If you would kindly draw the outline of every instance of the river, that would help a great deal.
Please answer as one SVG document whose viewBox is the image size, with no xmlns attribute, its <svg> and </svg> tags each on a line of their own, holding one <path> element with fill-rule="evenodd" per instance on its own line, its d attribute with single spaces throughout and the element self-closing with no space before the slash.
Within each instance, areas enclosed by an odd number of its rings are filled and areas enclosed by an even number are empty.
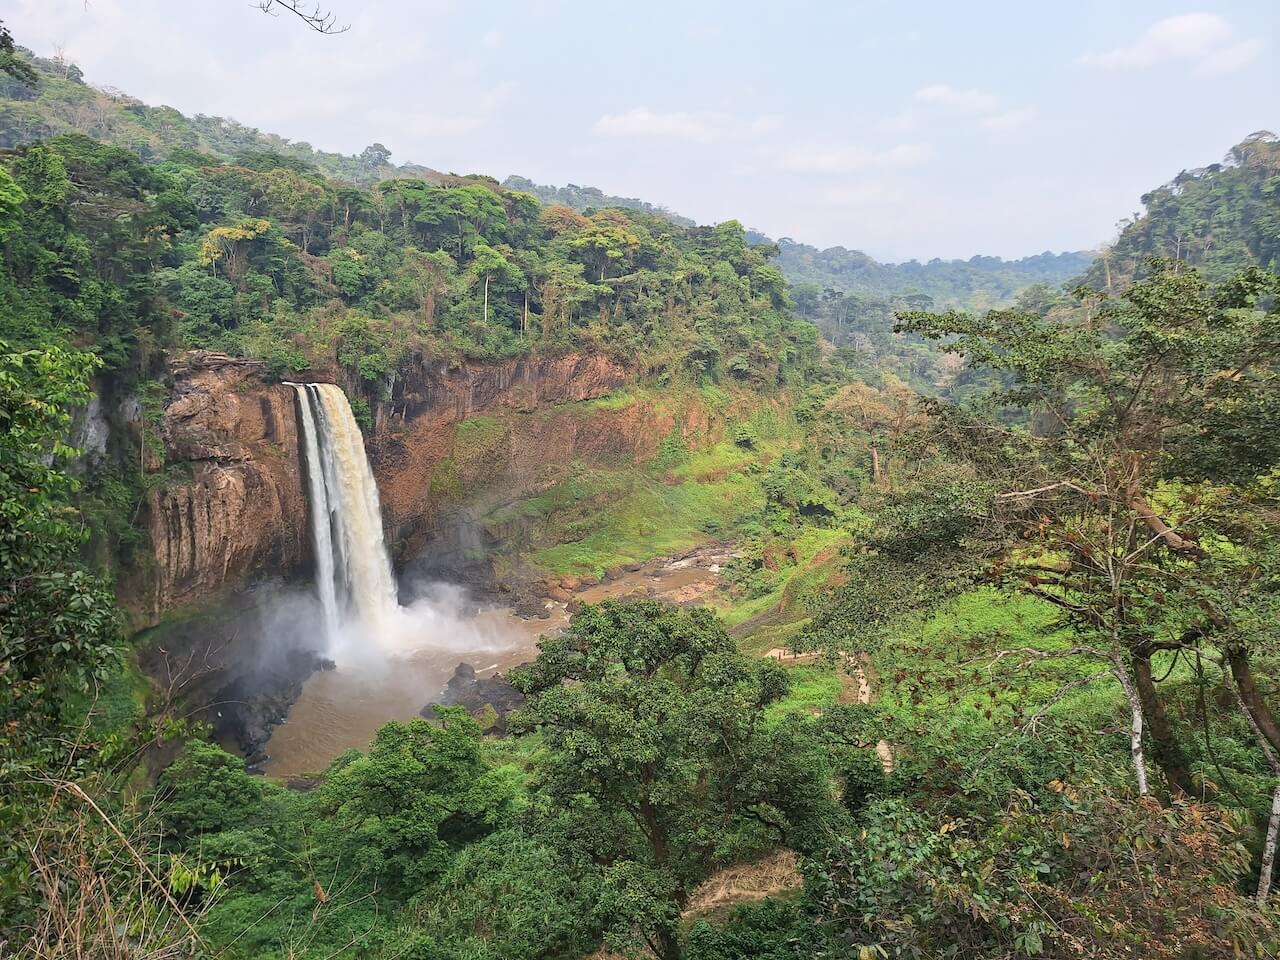
<svg viewBox="0 0 1280 960">
<path fill-rule="evenodd" d="M 508 608 L 496 606 L 469 612 L 461 626 L 469 637 L 477 637 L 480 649 L 459 651 L 454 637 L 422 635 L 421 647 L 382 659 L 347 664 L 311 675 L 285 721 L 275 730 L 265 749 L 268 758 L 262 770 L 271 777 L 290 777 L 319 772 L 348 749 L 365 749 L 380 726 L 391 720 L 409 721 L 440 693 L 460 662 L 470 662 L 480 677 L 506 671 L 536 657 L 539 637 L 564 629 L 570 619 L 567 602 L 547 601 L 547 618 L 522 618 Z M 726 555 L 708 549 L 677 560 L 658 561 L 575 592 L 574 600 L 587 603 L 634 596 L 651 596 L 674 603 L 693 604 L 708 602 L 722 585 L 718 570 Z"/>
</svg>

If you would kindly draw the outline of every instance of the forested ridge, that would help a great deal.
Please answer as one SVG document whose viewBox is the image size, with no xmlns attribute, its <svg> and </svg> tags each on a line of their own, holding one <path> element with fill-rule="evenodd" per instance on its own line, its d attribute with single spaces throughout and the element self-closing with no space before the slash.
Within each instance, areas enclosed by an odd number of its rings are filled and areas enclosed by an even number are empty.
<svg viewBox="0 0 1280 960">
<path fill-rule="evenodd" d="M 510 175 L 503 182 L 503 187 L 533 194 L 546 204 L 560 204 L 582 212 L 605 207 L 616 207 L 635 210 L 662 216 L 681 226 L 691 227 L 696 225 L 695 221 L 637 198 L 628 198 L 609 195 L 594 187 L 569 184 L 563 187 L 539 184 L 521 176 Z M 751 237 L 751 243 L 768 242 L 762 238 Z"/>
<path fill-rule="evenodd" d="M 15 57 L 31 71 L 32 83 L 10 75 L 0 75 L 0 149 L 64 134 L 78 133 L 124 148 L 145 161 L 164 158 L 173 150 L 199 150 L 217 158 L 228 160 L 243 152 L 264 151 L 277 152 L 332 178 L 365 185 L 394 176 L 438 178 L 441 173 L 417 164 L 393 165 L 390 151 L 380 143 L 371 144 L 358 155 L 348 156 L 328 152 L 238 123 L 234 119 L 196 114 L 190 118 L 170 106 L 150 106 L 122 91 L 96 88 L 85 81 L 82 69 L 62 56 L 40 57 L 20 48 Z"/>
<path fill-rule="evenodd" d="M 974 256 L 966 260 L 938 260 L 883 263 L 859 251 L 838 247 L 821 249 L 783 237 L 779 242 L 779 263 L 794 286 L 815 291 L 816 295 L 827 289 L 870 297 L 891 303 L 910 294 L 927 296 L 939 307 L 986 309 L 1008 303 L 1024 288 L 1039 284 L 1056 288 L 1083 273 L 1095 257 L 1094 251 L 1043 253 L 1014 260 L 990 256 Z"/>
<path fill-rule="evenodd" d="M 66 134 L 82 134 L 123 148 L 147 162 L 168 157 L 172 151 L 198 150 L 227 162 L 254 152 L 271 152 L 332 180 L 366 187 L 392 177 L 414 177 L 439 185 L 452 176 L 417 164 L 394 165 L 391 150 L 377 142 L 355 156 L 343 156 L 244 126 L 233 119 L 200 115 L 188 117 L 168 106 L 149 106 L 121 91 L 97 88 L 87 83 L 78 67 L 62 58 L 28 57 L 40 81 L 34 87 L 0 75 L 0 149 Z M 1055 287 L 1083 272 L 1092 258 L 1092 253 L 1043 254 L 1014 261 L 978 256 L 962 261 L 884 264 L 858 251 L 839 247 L 823 250 L 783 238 L 777 263 L 792 284 L 805 290 L 812 284 L 890 304 L 907 295 L 927 295 L 940 306 L 990 307 L 1006 303 L 1023 288 L 1040 282 Z M 508 191 L 532 194 L 546 205 L 560 205 L 581 212 L 615 207 L 664 218 L 682 227 L 694 227 L 695 221 L 643 200 L 610 195 L 593 186 L 547 186 L 512 174 L 500 184 Z M 749 230 L 749 243 L 770 246 L 773 240 Z"/>
<path fill-rule="evenodd" d="M 1274 137 L 1251 136 L 1228 163 L 1147 195 L 1147 210 L 1093 266 L 1057 258 L 974 265 L 1010 284 L 996 308 L 916 287 L 859 292 L 787 282 L 776 245 L 758 242 L 736 221 L 701 227 L 584 191 L 539 197 L 484 176 L 433 175 L 304 150 L 254 134 L 219 142 L 201 125 L 160 130 L 155 112 L 85 90 L 107 113 L 97 132 L 40 103 L 77 85 L 71 65 L 30 61 L 0 32 L 5 142 L 0 177 L 0 954 L 27 957 L 419 958 L 431 960 L 543 960 L 624 954 L 670 960 L 932 958 L 1263 958 L 1280 952 L 1280 916 L 1272 886 L 1280 824 L 1280 286 Z M 344 384 L 362 425 L 415 367 L 593 352 L 626 365 L 628 386 L 584 403 L 622 409 L 641 395 L 690 397 L 727 418 L 725 436 L 696 449 L 673 427 L 650 458 L 611 466 L 672 503 L 702 505 L 700 539 L 726 547 L 722 594 L 704 607 L 637 599 L 583 605 L 510 679 L 525 701 L 498 731 L 489 712 L 439 707 L 431 718 L 385 724 L 368 746 L 288 784 L 250 771 L 162 684 L 143 675 L 111 590 L 113 575 L 151 549 L 132 522 L 146 485 L 171 483 L 153 430 L 169 396 L 172 359 L 195 347 L 253 362 L 272 383 L 314 373 Z M 605 488 L 549 548 L 576 574 L 627 548 L 641 551 L 675 512 L 632 518 L 632 503 Z M 137 406 L 140 426 L 87 473 L 75 437 L 90 397 Z M 969 270 L 919 270 L 953 292 Z M 768 863 L 767 884 L 734 883 Z M 1089 282 L 1064 291 L 1063 266 Z"/>
<path fill-rule="evenodd" d="M 1088 269 L 1088 282 L 1098 289 L 1114 289 L 1145 273 L 1149 256 L 1189 262 L 1213 280 L 1223 280 L 1243 263 L 1254 263 L 1274 271 L 1280 263 L 1280 142 L 1272 132 L 1263 130 L 1252 134 L 1230 149 L 1221 162 L 1183 171 L 1167 183 L 1142 196 L 1143 211 L 1123 223 L 1119 239 Z"/>
</svg>

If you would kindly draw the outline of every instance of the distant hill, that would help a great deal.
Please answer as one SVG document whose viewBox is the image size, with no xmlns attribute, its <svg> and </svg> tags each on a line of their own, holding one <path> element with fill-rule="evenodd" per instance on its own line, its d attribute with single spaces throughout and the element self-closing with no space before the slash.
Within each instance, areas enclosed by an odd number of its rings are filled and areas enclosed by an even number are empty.
<svg viewBox="0 0 1280 960">
<path fill-rule="evenodd" d="M 518 175 L 510 175 L 502 183 L 503 188 L 532 194 L 545 204 L 559 204 L 578 211 L 611 207 L 623 208 L 663 217 L 681 226 L 692 227 L 697 225 L 694 220 L 678 215 L 667 209 L 638 199 L 607 195 L 597 188 L 569 184 L 563 187 L 539 184 Z"/>
<path fill-rule="evenodd" d="M 1210 280 L 1220 280 L 1251 264 L 1280 270 L 1280 139 L 1268 131 L 1258 131 L 1232 148 L 1222 162 L 1180 172 L 1173 180 L 1142 196 L 1143 212 L 1125 224 L 1116 242 L 1103 253 L 1087 272 L 1087 282 L 1099 290 L 1122 287 L 1145 271 L 1147 258 L 1157 257 L 1182 260 L 1197 266 Z"/>
<path fill-rule="evenodd" d="M 380 144 L 372 144 L 359 154 L 350 156 L 318 150 L 306 142 L 294 142 L 223 117 L 198 115 L 189 117 L 170 106 L 150 106 L 117 90 L 87 85 L 80 69 L 71 62 L 35 57 L 29 50 L 19 50 L 36 70 L 40 80 L 33 89 L 0 73 L 0 149 L 8 149 L 61 134 L 78 133 L 127 149 L 145 161 L 162 159 L 182 150 L 203 152 L 223 161 L 254 153 L 269 152 L 281 155 L 333 179 L 366 186 L 387 179 L 413 176 L 438 183 L 445 175 L 427 167 L 411 164 L 397 166 L 390 162 L 391 151 Z"/>
<path fill-rule="evenodd" d="M 34 90 L 0 74 L 0 150 L 75 132 L 128 150 L 146 162 L 194 150 L 221 160 L 242 161 L 256 152 L 276 154 L 334 180 L 365 186 L 387 179 L 412 177 L 438 184 L 461 180 L 421 164 L 392 164 L 391 151 L 378 142 L 351 156 L 322 150 L 218 116 L 186 115 L 170 106 L 151 106 L 122 92 L 87 84 L 79 67 L 67 61 L 39 57 L 22 50 L 40 77 Z M 864 254 L 838 247 L 825 250 L 783 239 L 779 244 L 781 270 L 794 288 L 809 285 L 890 300 L 923 293 L 940 305 L 980 307 L 1009 302 L 1019 290 L 1036 283 L 1058 284 L 1085 271 L 1091 257 L 1087 254 L 1044 254 L 1015 261 L 979 256 L 967 261 L 882 264 Z M 579 211 L 596 208 L 617 207 L 663 217 L 684 228 L 697 225 L 694 220 L 638 198 L 612 196 L 593 186 L 547 186 L 513 174 L 501 186 L 532 194 L 545 204 L 560 204 Z M 753 242 L 771 242 L 761 234 L 751 234 Z"/>
<path fill-rule="evenodd" d="M 794 287 L 809 286 L 819 292 L 826 289 L 890 301 L 909 296 L 927 295 L 937 307 L 951 306 L 980 309 L 1011 303 L 1021 291 L 1036 284 L 1056 288 L 1088 269 L 1096 254 L 1092 251 L 1055 253 L 1047 252 L 1014 260 L 979 255 L 966 260 L 931 260 L 927 262 L 883 263 L 860 251 L 837 247 L 821 249 L 785 238 L 778 241 L 780 267 Z"/>
</svg>

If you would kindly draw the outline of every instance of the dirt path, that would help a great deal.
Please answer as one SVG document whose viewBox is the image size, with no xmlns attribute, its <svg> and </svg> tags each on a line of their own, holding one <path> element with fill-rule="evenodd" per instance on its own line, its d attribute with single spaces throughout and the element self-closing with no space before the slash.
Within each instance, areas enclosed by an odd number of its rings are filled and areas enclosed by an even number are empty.
<svg viewBox="0 0 1280 960">
<path fill-rule="evenodd" d="M 840 704 L 870 704 L 874 695 L 868 674 L 866 658 L 863 654 L 852 655 L 842 651 L 838 654 L 840 658 L 839 674 L 841 682 Z M 778 660 L 781 664 L 796 664 L 816 661 L 823 655 L 817 652 L 795 653 L 784 648 L 772 648 L 764 656 Z M 894 767 L 894 760 L 891 746 L 887 741 L 881 740 L 876 744 L 876 751 L 886 774 L 892 774 Z"/>
</svg>

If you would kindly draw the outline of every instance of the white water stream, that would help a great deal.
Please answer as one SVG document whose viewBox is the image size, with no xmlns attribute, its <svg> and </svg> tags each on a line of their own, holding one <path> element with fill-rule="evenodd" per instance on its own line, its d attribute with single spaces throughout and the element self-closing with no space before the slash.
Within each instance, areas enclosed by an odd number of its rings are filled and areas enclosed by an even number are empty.
<svg viewBox="0 0 1280 960">
<path fill-rule="evenodd" d="M 523 620 L 508 608 L 475 606 L 462 588 L 436 583 L 406 584 L 409 602 L 402 607 L 384 539 L 377 487 L 365 454 L 363 439 L 344 392 L 333 384 L 293 384 L 298 400 L 312 539 L 315 550 L 315 620 L 290 614 L 289 628 L 305 631 L 318 624 L 323 634 L 319 649 L 336 663 L 336 669 L 317 672 L 306 681 L 301 695 L 266 746 L 268 775 L 285 776 L 320 770 L 347 748 L 364 749 L 378 728 L 389 720 L 409 720 L 438 696 L 459 661 L 470 661 L 484 677 L 535 657 L 537 639 L 543 631 L 562 629 L 569 619 L 563 603 L 553 605 L 548 619 Z M 681 562 L 639 571 L 579 592 L 578 598 L 589 603 L 646 590 L 677 602 L 696 602 L 716 581 L 713 572 Z"/>
<path fill-rule="evenodd" d="M 308 477 L 312 534 L 316 555 L 316 586 L 323 613 L 326 647 L 335 657 L 352 651 L 343 649 L 354 625 L 363 638 L 383 646 L 402 638 L 396 585 L 384 540 L 377 487 L 365 454 L 362 436 L 344 392 L 334 384 L 294 384 L 299 400 Z"/>
</svg>

